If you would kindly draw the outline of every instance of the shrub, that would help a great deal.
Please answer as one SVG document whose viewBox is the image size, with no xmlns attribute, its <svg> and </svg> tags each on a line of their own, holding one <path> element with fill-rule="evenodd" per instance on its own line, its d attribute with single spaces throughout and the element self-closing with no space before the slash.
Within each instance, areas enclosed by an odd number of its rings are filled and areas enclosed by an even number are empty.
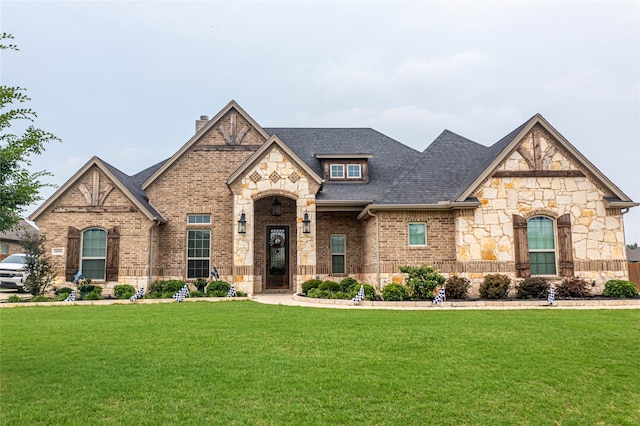
<svg viewBox="0 0 640 426">
<path fill-rule="evenodd" d="M 321 290 L 331 292 L 333 293 L 341 291 L 341 287 L 339 283 L 330 280 L 326 280 L 321 283 L 318 288 Z"/>
<path fill-rule="evenodd" d="M 539 299 L 547 297 L 549 290 L 549 283 L 547 279 L 542 277 L 531 276 L 526 278 L 516 285 L 516 297 L 519 299 L 526 299 L 530 298 Z"/>
<path fill-rule="evenodd" d="M 77 290 L 82 293 L 87 293 L 92 291 L 96 287 L 92 285 L 91 284 L 91 280 L 89 279 L 83 278 L 85 279 L 80 280 L 77 285 Z"/>
<path fill-rule="evenodd" d="M 47 297 L 43 295 L 36 295 L 29 301 L 32 302 L 49 302 L 52 300 Z"/>
<path fill-rule="evenodd" d="M 580 298 L 587 297 L 591 295 L 591 284 L 585 280 L 579 277 L 568 277 L 555 287 L 555 297 L 576 297 Z"/>
<path fill-rule="evenodd" d="M 446 294 L 447 298 L 454 299 L 466 299 L 467 297 L 468 291 L 471 285 L 470 280 L 466 278 L 453 275 L 447 279 L 445 283 L 446 289 Z"/>
<path fill-rule="evenodd" d="M 231 286 L 228 282 L 221 280 L 217 280 L 209 283 L 209 285 L 207 288 L 207 294 L 212 297 L 226 297 Z"/>
<path fill-rule="evenodd" d="M 359 285 L 357 282 L 355 286 L 349 294 L 349 300 L 356 296 L 360 289 L 361 284 L 364 288 L 365 300 L 372 301 L 379 300 L 378 295 L 375 288 L 371 285 L 366 283 L 360 283 Z"/>
<path fill-rule="evenodd" d="M 628 298 L 634 297 L 638 297 L 639 293 L 634 283 L 628 281 L 622 280 L 610 280 L 605 283 L 605 288 L 603 292 L 603 296 L 607 297 Z"/>
<path fill-rule="evenodd" d="M 155 280 L 149 288 L 149 293 L 155 293 L 164 294 L 171 293 L 171 295 L 175 294 L 179 290 L 185 285 L 185 282 L 181 280 Z"/>
<path fill-rule="evenodd" d="M 82 300 L 99 300 L 103 297 L 101 297 L 102 289 L 100 286 L 91 286 L 94 287 L 90 292 L 83 294 L 82 295 Z"/>
<path fill-rule="evenodd" d="M 190 291 L 189 293 L 189 297 L 205 297 L 206 295 L 206 294 L 198 290 L 194 290 L 196 291 Z"/>
<path fill-rule="evenodd" d="M 131 297 L 135 294 L 135 289 L 133 286 L 126 284 L 122 284 L 124 285 L 116 285 L 114 288 L 114 295 L 119 299 L 127 299 Z"/>
<path fill-rule="evenodd" d="M 73 290 L 73 289 L 69 287 L 60 287 L 62 288 L 57 288 L 54 290 L 54 294 L 56 295 L 60 295 L 64 294 L 65 295 L 65 299 Z"/>
<path fill-rule="evenodd" d="M 302 284 L 302 293 L 304 294 L 308 294 L 308 292 L 312 289 L 316 289 L 322 282 L 323 281 L 317 279 L 314 279 L 306 281 Z"/>
<path fill-rule="evenodd" d="M 19 296 L 15 295 L 11 295 L 7 300 L 8 303 L 18 303 L 22 302 L 22 300 Z"/>
<path fill-rule="evenodd" d="M 441 286 L 445 283 L 445 277 L 434 268 L 430 266 L 421 265 L 419 267 L 403 266 L 398 267 L 400 271 L 409 275 L 405 280 L 406 286 L 412 298 L 416 300 L 427 300 L 433 298 L 433 293 L 436 287 Z"/>
<path fill-rule="evenodd" d="M 382 296 L 383 300 L 388 301 L 398 301 L 409 300 L 409 294 L 406 287 L 400 284 L 395 283 L 391 283 L 384 286 L 382 290 Z"/>
<path fill-rule="evenodd" d="M 507 276 L 499 274 L 490 274 L 485 276 L 483 283 L 480 286 L 479 290 L 481 298 L 486 299 L 502 299 L 507 298 L 511 281 Z"/>
<path fill-rule="evenodd" d="M 207 283 L 206 279 L 202 278 L 198 278 L 194 283 L 194 286 L 197 288 L 198 292 L 204 293 Z"/>
<path fill-rule="evenodd" d="M 343 279 L 340 282 L 341 291 L 346 293 L 350 293 L 357 286 L 359 291 L 359 288 L 357 280 L 351 277 L 347 277 Z"/>
<path fill-rule="evenodd" d="M 307 297 L 314 298 L 329 298 L 331 293 L 327 291 L 321 290 L 318 288 L 312 288 L 307 292 Z"/>
</svg>

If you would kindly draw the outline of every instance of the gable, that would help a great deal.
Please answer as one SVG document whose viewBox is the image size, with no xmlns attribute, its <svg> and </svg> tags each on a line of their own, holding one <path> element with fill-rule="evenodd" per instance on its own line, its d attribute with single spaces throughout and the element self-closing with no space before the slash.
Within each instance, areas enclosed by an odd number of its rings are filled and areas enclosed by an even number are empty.
<svg viewBox="0 0 640 426">
<path fill-rule="evenodd" d="M 256 121 L 247 114 L 235 101 L 232 101 L 214 117 L 201 127 L 190 140 L 186 143 L 142 184 L 142 189 L 145 190 L 188 152 L 217 151 L 231 152 L 236 151 L 255 151 L 263 145 L 269 136 Z"/>
</svg>

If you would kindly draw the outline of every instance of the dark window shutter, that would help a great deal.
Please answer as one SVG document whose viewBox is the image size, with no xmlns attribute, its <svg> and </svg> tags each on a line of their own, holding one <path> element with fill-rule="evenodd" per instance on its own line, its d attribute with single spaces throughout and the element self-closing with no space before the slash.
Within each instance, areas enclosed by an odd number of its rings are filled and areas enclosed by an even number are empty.
<svg viewBox="0 0 640 426">
<path fill-rule="evenodd" d="M 106 281 L 117 281 L 118 277 L 119 261 L 119 252 L 120 230 L 120 226 L 116 226 L 108 230 L 107 237 L 107 248 L 106 271 Z"/>
<path fill-rule="evenodd" d="M 527 227 L 527 222 L 524 217 L 514 214 L 512 217 L 514 232 L 514 242 L 515 258 L 516 276 L 522 278 L 530 276 L 530 270 L 528 246 Z"/>
<path fill-rule="evenodd" d="M 559 274 L 561 276 L 573 276 L 574 272 L 574 268 L 571 231 L 571 218 L 568 212 L 557 219 L 557 223 L 558 245 L 557 250 L 558 254 Z"/>
<path fill-rule="evenodd" d="M 80 236 L 81 234 L 79 230 L 73 227 L 69 226 L 68 228 L 67 243 L 67 255 L 66 262 L 65 277 L 66 281 L 71 281 L 75 272 L 79 269 L 80 251 Z"/>
</svg>

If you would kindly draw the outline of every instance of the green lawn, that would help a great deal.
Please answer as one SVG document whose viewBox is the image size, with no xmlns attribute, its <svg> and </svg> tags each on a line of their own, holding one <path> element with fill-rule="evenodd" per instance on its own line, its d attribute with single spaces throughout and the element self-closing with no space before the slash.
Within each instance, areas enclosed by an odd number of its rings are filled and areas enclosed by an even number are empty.
<svg viewBox="0 0 640 426">
<path fill-rule="evenodd" d="M 0 309 L 0 424 L 235 424 L 239 425 L 326 424 L 424 424 L 531 425 L 640 424 L 640 310 L 564 310 L 476 311 L 409 311 L 302 308 L 236 301 L 216 303 L 203 302 L 144 305 L 25 307 Z"/>
</svg>

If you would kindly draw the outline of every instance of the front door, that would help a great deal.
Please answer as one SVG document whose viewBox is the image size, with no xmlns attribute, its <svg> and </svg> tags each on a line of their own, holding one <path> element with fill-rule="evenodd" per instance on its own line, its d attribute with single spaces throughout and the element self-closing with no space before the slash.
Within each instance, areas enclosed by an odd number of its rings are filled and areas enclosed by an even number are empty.
<svg viewBox="0 0 640 426">
<path fill-rule="evenodd" d="M 289 231 L 288 226 L 267 226 L 266 269 L 266 280 L 265 289 L 289 289 Z"/>
</svg>

